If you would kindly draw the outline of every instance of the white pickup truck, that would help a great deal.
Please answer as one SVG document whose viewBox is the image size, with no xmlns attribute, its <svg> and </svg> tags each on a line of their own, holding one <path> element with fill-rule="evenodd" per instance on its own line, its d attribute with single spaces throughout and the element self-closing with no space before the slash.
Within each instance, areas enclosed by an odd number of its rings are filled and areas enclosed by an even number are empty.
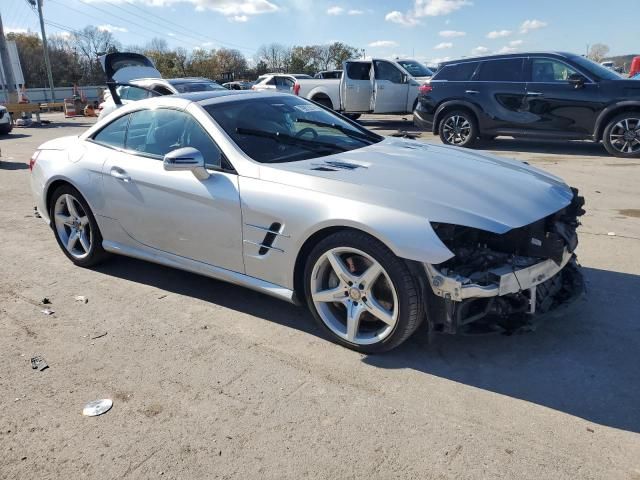
<svg viewBox="0 0 640 480">
<path fill-rule="evenodd" d="M 431 78 L 432 72 L 418 62 L 411 60 L 402 60 L 373 59 L 369 60 L 349 60 L 344 63 L 342 77 L 338 79 L 297 79 L 292 93 L 314 101 L 355 118 L 361 113 L 398 114 L 412 113 L 416 105 L 419 87 Z"/>
</svg>

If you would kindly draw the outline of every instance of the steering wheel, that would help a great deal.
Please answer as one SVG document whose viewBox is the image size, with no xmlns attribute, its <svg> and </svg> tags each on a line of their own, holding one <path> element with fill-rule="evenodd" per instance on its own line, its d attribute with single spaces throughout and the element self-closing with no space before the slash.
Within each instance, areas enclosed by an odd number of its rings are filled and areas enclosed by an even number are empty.
<svg viewBox="0 0 640 480">
<path fill-rule="evenodd" d="M 310 127 L 306 127 L 296 133 L 295 138 L 299 138 L 303 137 L 306 133 L 311 133 L 313 137 L 312 139 L 316 139 L 318 136 L 318 134 L 316 130 Z"/>
</svg>

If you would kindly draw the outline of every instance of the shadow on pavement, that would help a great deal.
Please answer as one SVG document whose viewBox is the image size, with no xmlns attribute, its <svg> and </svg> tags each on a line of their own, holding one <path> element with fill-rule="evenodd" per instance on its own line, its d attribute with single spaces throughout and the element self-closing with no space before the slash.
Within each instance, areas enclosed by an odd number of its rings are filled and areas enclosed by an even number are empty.
<svg viewBox="0 0 640 480">
<path fill-rule="evenodd" d="M 23 138 L 27 138 L 31 136 L 23 133 L 12 133 L 16 130 L 9 134 L 4 135 L 0 135 L 0 141 L 3 140 L 11 141 Z"/>
<path fill-rule="evenodd" d="M 640 317 L 635 299 L 640 291 L 640 276 L 589 268 L 583 268 L 588 288 L 587 298 L 562 317 L 548 319 L 540 324 L 536 332 L 518 335 L 457 336 L 437 335 L 429 341 L 426 329 L 420 329 L 407 343 L 387 354 L 364 357 L 364 363 L 384 369 L 411 369 L 551 408 L 599 424 L 640 433 Z M 102 273 L 149 285 L 178 294 L 203 300 L 318 336 L 324 335 L 305 308 L 300 308 L 247 289 L 186 272 L 124 257 L 116 257 L 96 269 Z"/>
<path fill-rule="evenodd" d="M 27 163 L 19 162 L 5 161 L 0 158 L 0 170 L 19 170 L 28 169 L 29 165 Z"/>
<path fill-rule="evenodd" d="M 548 319 L 539 325 L 536 332 L 512 336 L 456 336 L 436 335 L 429 344 L 425 334 L 420 333 L 399 348 L 384 355 L 370 356 L 364 359 L 365 363 L 384 369 L 412 369 L 485 390 L 531 402 L 603 425 L 640 433 L 640 319 L 637 296 L 640 291 L 640 276 L 584 267 L 583 272 L 588 283 L 587 298 L 564 317 Z"/>
</svg>

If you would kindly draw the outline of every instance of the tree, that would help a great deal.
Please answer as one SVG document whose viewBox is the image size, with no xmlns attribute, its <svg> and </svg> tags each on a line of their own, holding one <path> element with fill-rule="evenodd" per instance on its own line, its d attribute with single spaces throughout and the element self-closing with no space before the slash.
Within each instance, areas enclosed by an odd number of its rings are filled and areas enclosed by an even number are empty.
<svg viewBox="0 0 640 480">
<path fill-rule="evenodd" d="M 604 44 L 600 43 L 595 43 L 597 44 L 592 45 L 590 49 L 588 54 L 588 58 L 598 63 L 602 62 L 610 50 L 608 46 Z"/>
<path fill-rule="evenodd" d="M 100 30 L 93 26 L 87 26 L 82 31 L 73 33 L 72 36 L 73 43 L 78 53 L 83 70 L 82 81 L 86 84 L 103 84 L 105 80 L 103 72 L 99 64 L 98 57 L 107 53 L 115 52 L 119 50 L 120 44 L 116 41 L 111 32 Z"/>
</svg>

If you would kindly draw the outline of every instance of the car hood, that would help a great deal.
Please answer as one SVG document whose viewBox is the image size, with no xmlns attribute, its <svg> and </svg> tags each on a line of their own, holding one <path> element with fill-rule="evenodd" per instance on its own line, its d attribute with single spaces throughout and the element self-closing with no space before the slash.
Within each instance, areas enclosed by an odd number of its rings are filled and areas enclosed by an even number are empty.
<svg viewBox="0 0 640 480">
<path fill-rule="evenodd" d="M 504 159 L 460 148 L 435 145 L 412 140 L 388 138 L 381 142 L 361 149 L 309 160 L 265 166 L 261 170 L 261 177 L 266 180 L 286 184 L 387 208 L 392 208 L 426 218 L 430 221 L 468 226 L 496 233 L 500 233 L 532 223 L 569 205 L 574 193 L 561 179 L 518 161 Z"/>
</svg>

